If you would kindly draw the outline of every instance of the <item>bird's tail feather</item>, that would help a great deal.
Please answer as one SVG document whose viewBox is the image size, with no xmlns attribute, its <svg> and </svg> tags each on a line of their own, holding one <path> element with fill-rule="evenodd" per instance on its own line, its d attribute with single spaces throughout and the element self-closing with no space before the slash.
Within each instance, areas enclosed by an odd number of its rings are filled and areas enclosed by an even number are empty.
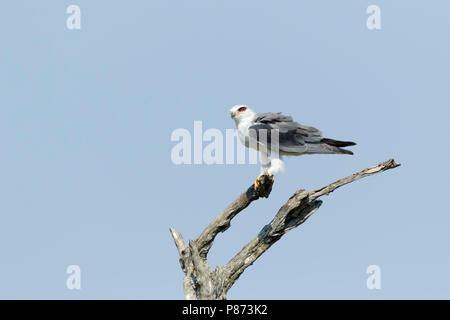
<svg viewBox="0 0 450 320">
<path fill-rule="evenodd" d="M 356 145 L 356 143 L 351 141 L 343 141 L 326 138 L 322 138 L 321 142 L 331 146 L 334 146 L 339 148 L 344 147 Z"/>
<path fill-rule="evenodd" d="M 320 142 L 320 143 L 314 146 L 310 145 L 309 144 L 309 149 L 314 153 L 325 153 L 342 154 L 346 154 L 353 155 L 353 152 L 349 150 L 341 148 L 344 147 L 356 145 L 356 143 L 351 141 L 341 141 L 327 138 L 323 138 Z"/>
<path fill-rule="evenodd" d="M 338 148 L 336 149 L 340 152 L 336 152 L 342 154 L 347 154 L 351 155 L 355 154 L 351 151 L 346 149 Z"/>
</svg>

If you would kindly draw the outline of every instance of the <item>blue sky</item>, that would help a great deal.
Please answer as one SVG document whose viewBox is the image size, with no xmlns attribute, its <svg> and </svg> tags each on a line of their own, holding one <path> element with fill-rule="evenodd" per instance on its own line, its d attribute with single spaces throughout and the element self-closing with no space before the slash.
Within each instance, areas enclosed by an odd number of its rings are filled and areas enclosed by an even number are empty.
<svg viewBox="0 0 450 320">
<path fill-rule="evenodd" d="M 450 298 L 449 213 L 444 201 L 448 196 L 448 133 L 450 72 L 448 34 L 450 25 L 448 1 L 225 1 L 134 1 L 122 2 L 77 0 L 73 1 L 11 1 L 3 5 L 0 15 L 0 196 L 0 298 L 113 299 L 182 299 L 182 273 L 168 227 L 173 227 L 188 239 L 194 239 L 205 226 L 257 177 L 259 165 L 174 165 L 171 160 L 171 133 L 178 128 L 193 129 L 194 120 L 202 120 L 204 128 L 235 128 L 228 111 L 233 104 L 248 104 L 258 112 L 279 111 L 293 116 L 298 122 L 321 129 L 326 137 L 357 141 L 354 157 L 323 155 L 286 159 L 286 172 L 277 176 L 271 198 L 258 200 L 233 220 L 231 228 L 218 236 L 208 258 L 212 266 L 223 265 L 266 225 L 285 201 L 299 188 L 313 189 L 392 157 L 403 165 L 399 168 L 347 185 L 324 199 L 322 207 L 303 225 L 286 235 L 245 272 L 227 295 L 233 299 L 338 299 Z M 381 7 L 382 30 L 371 31 L 366 28 L 366 8 L 373 3 Z M 366 289 L 366 268 L 373 263 L 381 268 L 382 290 Z M 66 8 L 73 3 L 81 7 L 81 30 L 66 29 Z M 81 266 L 81 290 L 66 289 L 66 268 L 70 265 Z"/>
</svg>

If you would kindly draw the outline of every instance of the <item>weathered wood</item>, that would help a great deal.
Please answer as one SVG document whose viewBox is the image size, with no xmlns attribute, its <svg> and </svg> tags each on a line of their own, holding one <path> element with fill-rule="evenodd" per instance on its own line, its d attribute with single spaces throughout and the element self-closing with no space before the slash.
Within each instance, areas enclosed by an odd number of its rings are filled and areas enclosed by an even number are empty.
<svg viewBox="0 0 450 320">
<path fill-rule="evenodd" d="M 338 180 L 324 187 L 318 189 L 311 192 L 311 196 L 315 199 L 323 195 L 328 195 L 336 189 L 344 185 L 358 180 L 364 177 L 371 175 L 391 169 L 398 167 L 401 164 L 396 163 L 394 159 L 390 159 L 375 166 L 370 167 L 359 172 Z"/>
<path fill-rule="evenodd" d="M 231 221 L 237 214 L 250 205 L 250 203 L 262 197 L 267 198 L 271 191 L 273 183 L 273 179 L 266 175 L 263 175 L 259 186 L 256 190 L 253 184 L 234 201 L 205 228 L 203 232 L 199 235 L 195 241 L 199 249 L 200 256 L 205 259 L 212 245 L 214 240 L 218 233 L 226 231 L 230 226 Z"/>
<path fill-rule="evenodd" d="M 207 255 L 217 234 L 228 229 L 232 219 L 252 202 L 260 198 L 269 196 L 273 182 L 269 176 L 264 176 L 259 187 L 255 190 L 253 185 L 236 199 L 233 203 L 213 220 L 205 229 L 198 238 L 186 245 L 181 234 L 172 229 L 170 231 L 174 240 L 180 256 L 180 264 L 185 276 L 183 282 L 186 299 L 226 299 L 227 292 L 248 266 L 252 265 L 256 260 L 287 232 L 297 227 L 308 219 L 323 204 L 319 197 L 329 194 L 338 188 L 367 176 L 400 166 L 392 158 L 375 166 L 366 169 L 313 191 L 297 190 L 280 209 L 270 223 L 263 227 L 257 236 L 253 239 L 223 267 L 218 267 L 213 271 L 207 262 Z"/>
</svg>

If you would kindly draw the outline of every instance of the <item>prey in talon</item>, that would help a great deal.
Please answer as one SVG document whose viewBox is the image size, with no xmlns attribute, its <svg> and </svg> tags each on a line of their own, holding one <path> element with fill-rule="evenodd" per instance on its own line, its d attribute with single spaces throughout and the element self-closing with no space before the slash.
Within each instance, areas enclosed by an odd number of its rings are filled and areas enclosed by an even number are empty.
<svg viewBox="0 0 450 320">
<path fill-rule="evenodd" d="M 230 109 L 232 119 L 234 120 L 238 131 L 239 140 L 247 147 L 260 151 L 262 168 L 261 173 L 257 178 L 254 184 L 255 191 L 261 184 L 262 176 L 267 175 L 274 180 L 273 176 L 277 173 L 284 171 L 284 164 L 282 160 L 282 156 L 298 156 L 308 154 L 342 154 L 353 155 L 353 152 L 343 148 L 355 145 L 357 143 L 350 141 L 344 141 L 327 138 L 323 138 L 322 132 L 313 127 L 302 125 L 294 121 L 292 117 L 278 113 L 257 113 L 252 109 L 245 105 L 236 105 Z"/>
<path fill-rule="evenodd" d="M 268 175 L 271 180 L 272 180 L 273 183 L 274 179 L 273 175 L 269 175 L 268 174 L 264 172 L 260 174 L 257 178 L 254 184 L 254 188 L 255 190 L 260 187 L 261 183 L 262 183 L 261 181 L 265 175 Z"/>
</svg>

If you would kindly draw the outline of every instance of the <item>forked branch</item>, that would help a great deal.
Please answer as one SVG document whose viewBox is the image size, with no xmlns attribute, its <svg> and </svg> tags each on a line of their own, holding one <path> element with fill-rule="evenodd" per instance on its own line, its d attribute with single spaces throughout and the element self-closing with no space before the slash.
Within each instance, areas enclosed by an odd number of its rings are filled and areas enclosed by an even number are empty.
<svg viewBox="0 0 450 320">
<path fill-rule="evenodd" d="M 298 190 L 291 197 L 280 209 L 270 223 L 263 227 L 257 236 L 252 240 L 223 267 L 218 267 L 213 271 L 207 262 L 207 255 L 217 234 L 228 229 L 232 219 L 252 202 L 262 197 L 269 197 L 273 182 L 268 176 L 264 176 L 259 187 L 255 190 L 253 185 L 245 192 L 240 195 L 233 203 L 214 219 L 196 239 L 187 245 L 180 234 L 171 228 L 171 233 L 179 252 L 181 268 L 186 275 L 183 282 L 186 299 L 226 299 L 226 293 L 247 267 L 253 264 L 268 248 L 282 237 L 287 232 L 297 227 L 309 218 L 320 206 L 322 202 L 319 198 L 332 192 L 342 186 L 367 176 L 400 166 L 392 158 L 375 166 L 366 169 L 313 191 Z"/>
</svg>

